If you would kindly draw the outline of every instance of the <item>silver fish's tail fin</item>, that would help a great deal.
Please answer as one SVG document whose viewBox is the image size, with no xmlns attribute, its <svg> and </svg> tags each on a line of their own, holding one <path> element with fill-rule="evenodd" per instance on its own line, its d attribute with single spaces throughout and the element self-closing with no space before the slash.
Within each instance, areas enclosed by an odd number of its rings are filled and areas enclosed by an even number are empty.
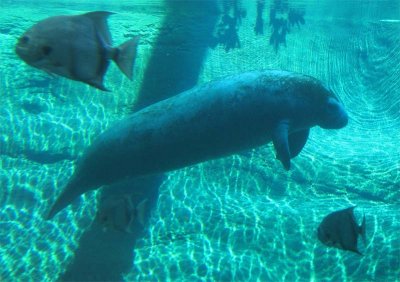
<svg viewBox="0 0 400 282">
<path fill-rule="evenodd" d="M 139 36 L 137 36 L 125 42 L 113 50 L 115 51 L 112 59 L 115 61 L 121 71 L 131 80 L 132 80 L 133 74 L 133 68 L 136 56 L 137 51 L 137 47 L 139 40 Z"/>
<path fill-rule="evenodd" d="M 67 185 L 64 189 L 62 193 L 58 196 L 57 200 L 53 204 L 49 212 L 44 219 L 48 220 L 52 219 L 57 213 L 66 207 L 70 204 L 78 197 L 82 194 L 83 194 L 82 189 L 80 189 L 80 182 L 75 179 L 77 178 L 73 178 Z"/>
<path fill-rule="evenodd" d="M 366 234 L 366 223 L 365 214 L 364 214 L 361 226 L 359 227 L 359 231 L 363 240 L 364 244 L 367 245 Z"/>
<path fill-rule="evenodd" d="M 148 199 L 144 199 L 144 200 L 140 202 L 137 206 L 137 215 L 138 221 L 143 227 L 145 222 L 145 217 L 147 205 Z"/>
</svg>

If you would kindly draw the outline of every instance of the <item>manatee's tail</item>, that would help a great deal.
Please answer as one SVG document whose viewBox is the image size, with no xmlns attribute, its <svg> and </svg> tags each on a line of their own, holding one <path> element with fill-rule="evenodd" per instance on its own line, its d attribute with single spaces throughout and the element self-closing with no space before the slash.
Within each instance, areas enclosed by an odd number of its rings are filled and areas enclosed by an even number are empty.
<svg viewBox="0 0 400 282">
<path fill-rule="evenodd" d="M 130 79 L 132 79 L 133 73 L 133 67 L 136 56 L 137 51 L 137 47 L 139 39 L 139 35 L 125 42 L 113 50 L 115 50 L 113 57 L 113 59 L 116 63 L 122 72 Z"/>
<path fill-rule="evenodd" d="M 45 218 L 47 220 L 51 219 L 60 211 L 66 207 L 70 204 L 78 197 L 82 194 L 84 193 L 80 187 L 81 186 L 76 179 L 77 178 L 73 178 L 67 185 L 64 189 L 62 193 L 60 194 L 48 213 Z"/>
</svg>

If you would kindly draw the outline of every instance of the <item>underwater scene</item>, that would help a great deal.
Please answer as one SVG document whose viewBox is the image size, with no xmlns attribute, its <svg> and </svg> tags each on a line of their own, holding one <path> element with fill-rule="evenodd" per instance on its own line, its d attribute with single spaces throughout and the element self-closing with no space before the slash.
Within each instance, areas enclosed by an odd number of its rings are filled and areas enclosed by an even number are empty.
<svg viewBox="0 0 400 282">
<path fill-rule="evenodd" d="M 400 1 L 396 0 L 126 0 L 17 1 L 1 0 L 0 31 L 0 234 L 0 281 L 400 281 Z"/>
</svg>

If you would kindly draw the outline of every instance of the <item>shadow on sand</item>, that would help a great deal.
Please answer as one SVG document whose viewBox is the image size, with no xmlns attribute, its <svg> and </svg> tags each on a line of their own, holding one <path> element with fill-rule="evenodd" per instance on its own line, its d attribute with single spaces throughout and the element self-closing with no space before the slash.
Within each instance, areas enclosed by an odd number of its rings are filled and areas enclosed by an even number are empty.
<svg viewBox="0 0 400 282">
<path fill-rule="evenodd" d="M 196 85 L 208 47 L 213 39 L 212 34 L 218 19 L 219 14 L 216 0 L 200 1 L 186 1 L 166 0 L 167 14 L 155 44 L 154 49 L 145 73 L 145 77 L 133 110 L 136 111 L 151 104 L 175 95 Z M 119 231 L 109 231 L 105 232 L 98 222 L 94 221 L 90 228 L 83 234 L 73 260 L 64 274 L 60 277 L 60 281 L 122 281 L 122 275 L 132 268 L 134 260 L 135 241 L 142 236 L 146 229 L 146 223 L 144 226 L 138 225 L 132 233 L 126 233 Z M 147 198 L 149 203 L 148 207 L 149 211 L 156 205 L 159 187 L 165 175 L 149 176 L 145 179 L 137 179 L 113 186 L 101 192 L 102 196 L 107 195 L 113 196 L 124 191 L 131 189 L 132 193 L 143 192 L 143 198 Z"/>
<path fill-rule="evenodd" d="M 144 234 L 150 215 L 150 211 L 156 206 L 158 197 L 158 190 L 164 178 L 163 175 L 157 175 L 125 181 L 105 188 L 101 191 L 102 197 L 121 195 L 129 193 L 140 194 L 141 199 L 147 199 L 147 204 L 143 227 L 136 219 L 130 233 L 112 229 L 104 230 L 104 227 L 99 221 L 95 220 L 87 231 L 81 237 L 79 246 L 76 251 L 74 259 L 60 279 L 62 281 L 122 281 L 122 275 L 131 269 L 134 261 L 134 249 L 136 240 Z M 97 208 L 101 210 L 101 205 Z"/>
</svg>

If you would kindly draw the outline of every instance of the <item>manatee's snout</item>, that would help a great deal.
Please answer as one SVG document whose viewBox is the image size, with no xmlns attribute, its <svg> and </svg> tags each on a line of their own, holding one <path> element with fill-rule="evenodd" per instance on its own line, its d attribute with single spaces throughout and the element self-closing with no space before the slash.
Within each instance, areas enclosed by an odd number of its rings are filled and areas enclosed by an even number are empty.
<svg viewBox="0 0 400 282">
<path fill-rule="evenodd" d="M 332 124 L 332 129 L 339 129 L 345 127 L 348 123 L 348 115 L 346 111 L 345 111 L 343 107 L 342 108 L 337 115 L 335 120 Z"/>
<path fill-rule="evenodd" d="M 344 110 L 343 109 L 343 113 L 339 123 L 339 128 L 345 127 L 348 123 L 348 119 L 349 120 L 347 112 Z"/>
<path fill-rule="evenodd" d="M 323 110 L 323 112 L 321 115 L 321 121 L 320 126 L 325 129 L 339 129 L 345 127 L 348 123 L 348 115 L 342 104 L 336 99 L 333 98 L 329 98 L 326 105 Z"/>
</svg>

